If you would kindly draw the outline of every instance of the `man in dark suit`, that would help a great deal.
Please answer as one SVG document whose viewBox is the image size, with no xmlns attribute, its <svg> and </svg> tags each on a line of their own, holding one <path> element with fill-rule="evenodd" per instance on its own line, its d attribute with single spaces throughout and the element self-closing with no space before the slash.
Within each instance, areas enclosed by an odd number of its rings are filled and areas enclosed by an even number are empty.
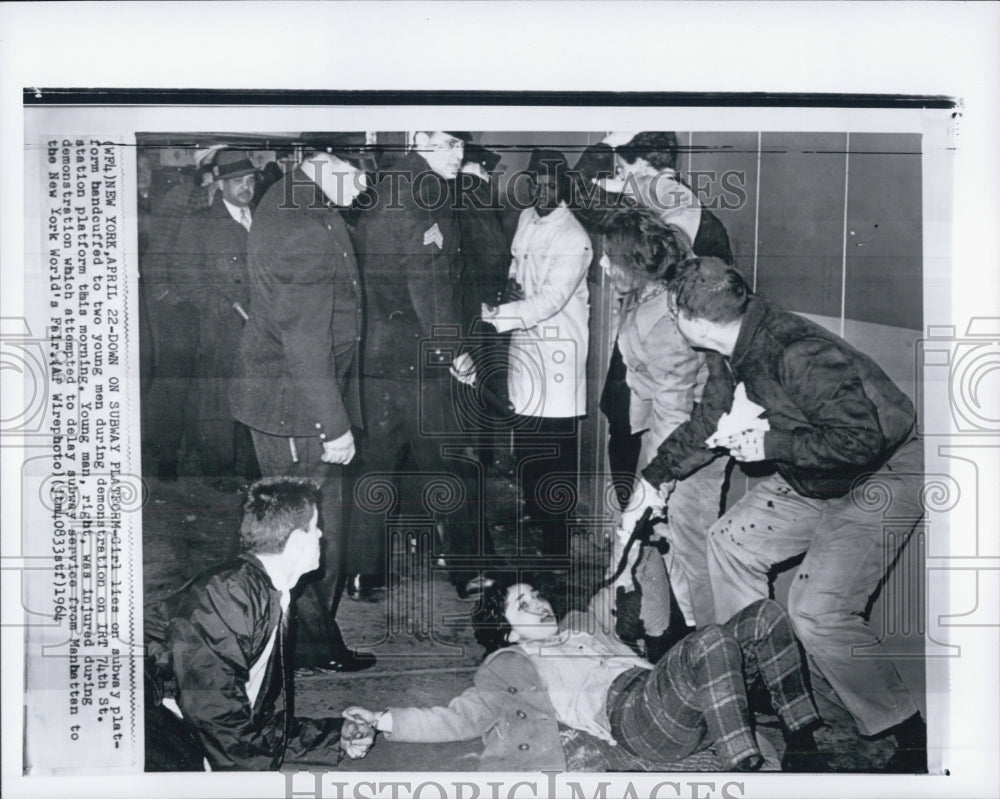
<svg viewBox="0 0 1000 799">
<path fill-rule="evenodd" d="M 323 496 L 320 513 L 324 529 L 322 570 L 309 578 L 297 602 L 296 665 L 335 671 L 354 671 L 374 664 L 373 655 L 355 656 L 344 645 L 335 618 L 340 592 L 343 522 L 342 469 L 356 454 L 352 426 L 361 426 L 357 353 L 361 335 L 361 291 L 353 246 L 339 209 L 348 207 L 366 186 L 365 173 L 347 160 L 351 153 L 310 152 L 301 164 L 268 190 L 257 207 L 249 239 L 248 260 L 252 311 L 240 344 L 230 397 L 234 417 L 249 425 L 262 474 L 310 477 L 320 484 Z"/>
<path fill-rule="evenodd" d="M 441 481 L 444 494 L 461 484 L 464 500 L 445 508 L 435 501 L 426 503 L 439 532 L 434 554 L 454 556 L 449 575 L 463 597 L 474 572 L 464 556 L 480 554 L 477 488 L 470 463 L 445 453 L 443 435 L 457 432 L 450 374 L 466 384 L 475 383 L 475 370 L 470 355 L 459 350 L 457 339 L 463 320 L 458 289 L 460 235 L 448 183 L 458 175 L 468 134 L 439 131 L 416 132 L 414 148 L 382 170 L 374 207 L 361 213 L 356 236 L 366 296 L 366 327 L 363 364 L 367 444 L 363 452 L 358 497 L 367 481 L 386 479 L 398 487 L 398 471 L 409 462 L 420 474 L 423 498 L 437 496 L 431 481 Z M 353 576 L 348 595 L 358 598 L 387 581 L 385 506 L 357 501 L 354 505 L 348 563 Z M 432 341 L 446 329 L 451 332 L 450 340 Z M 459 558 L 465 560 L 466 568 L 457 567 Z"/>
<path fill-rule="evenodd" d="M 253 194 L 257 171 L 244 152 L 224 149 L 217 154 L 212 172 L 217 188 L 212 205 L 184 220 L 178 240 L 182 270 L 191 283 L 190 301 L 198 310 L 198 345 L 194 369 L 194 435 L 203 477 L 219 490 L 235 489 L 235 477 L 254 478 L 256 467 L 249 431 L 242 423 L 234 422 L 229 406 L 228 390 L 232 372 L 232 355 L 238 346 L 250 305 L 247 265 L 247 244 L 251 222 L 250 204 Z"/>
</svg>

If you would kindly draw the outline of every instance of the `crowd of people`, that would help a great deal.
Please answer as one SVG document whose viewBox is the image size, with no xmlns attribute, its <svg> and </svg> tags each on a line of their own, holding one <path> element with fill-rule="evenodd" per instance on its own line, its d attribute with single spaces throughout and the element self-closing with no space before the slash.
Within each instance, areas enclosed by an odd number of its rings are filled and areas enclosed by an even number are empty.
<svg viewBox="0 0 1000 799">
<path fill-rule="evenodd" d="M 811 732 L 821 723 L 809 689 L 809 670 L 822 674 L 866 736 L 894 736 L 898 747 L 887 771 L 926 770 L 926 727 L 916 705 L 866 619 L 866 609 L 906 536 L 886 536 L 881 516 L 856 500 L 870 480 L 887 486 L 895 518 L 919 521 L 922 462 L 912 403 L 871 359 L 817 325 L 754 294 L 736 266 L 726 229 L 677 174 L 678 137 L 668 132 L 642 132 L 616 148 L 604 143 L 586 149 L 572 169 L 563 151 L 535 149 L 524 172 L 530 199 L 516 214 L 496 202 L 499 156 L 460 131 L 419 131 L 395 154 L 337 140 L 305 151 L 261 191 L 258 170 L 242 150 L 218 146 L 198 152 L 198 177 L 162 194 L 141 239 L 151 453 L 161 480 L 176 479 L 184 451 L 197 455 L 201 475 L 222 492 L 261 476 L 246 492 L 239 560 L 203 573 L 156 608 L 148 625 L 147 768 L 268 769 L 307 751 L 364 757 L 380 731 L 389 740 L 434 742 L 484 737 L 484 770 L 564 768 L 556 722 L 596 735 L 654 763 L 675 760 L 712 745 L 728 770 L 754 770 L 764 761 L 753 732 L 748 694 L 763 683 L 786 739 L 785 770 L 827 771 Z M 289 711 L 294 668 L 338 673 L 370 668 L 376 659 L 347 646 L 335 621 L 340 600 L 367 598 L 394 583 L 386 529 L 407 473 L 425 494 L 443 480 L 460 501 L 434 503 L 434 555 L 461 597 L 475 597 L 472 628 L 488 654 L 470 689 L 442 708 L 347 708 L 340 719 L 296 720 Z M 570 554 L 569 509 L 554 487 L 577 475 L 579 423 L 586 415 L 590 321 L 588 271 L 597 262 L 621 303 L 600 408 L 609 417 L 609 468 L 622 479 L 616 554 L 588 612 L 557 620 L 548 602 L 519 576 L 490 570 L 496 549 L 482 517 L 479 473 L 493 464 L 497 430 L 510 432 L 524 514 L 540 529 L 539 556 Z M 743 497 L 727 507 L 724 486 L 730 460 L 774 468 Z M 592 633 L 610 628 L 614 601 L 632 592 L 642 632 L 632 640 Z M 801 557 L 785 608 L 768 597 L 772 570 Z M 635 534 L 653 515 L 659 520 L 641 543 Z"/>
</svg>

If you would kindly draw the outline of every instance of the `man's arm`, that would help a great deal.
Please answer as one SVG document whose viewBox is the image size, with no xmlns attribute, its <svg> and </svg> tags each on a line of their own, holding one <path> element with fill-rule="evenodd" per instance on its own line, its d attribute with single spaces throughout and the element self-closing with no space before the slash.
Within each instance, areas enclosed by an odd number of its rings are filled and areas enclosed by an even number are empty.
<svg viewBox="0 0 1000 799">
<path fill-rule="evenodd" d="M 251 708 L 245 687 L 251 666 L 250 655 L 240 643 L 252 640 L 253 622 L 245 610 L 254 604 L 235 580 L 208 584 L 189 613 L 170 622 L 170 645 L 173 668 L 179 691 L 179 705 L 185 718 L 196 729 L 213 770 L 270 770 L 276 767 L 274 744 L 253 721 Z"/>
<path fill-rule="evenodd" d="M 862 382 L 848 356 L 832 342 L 817 338 L 798 341 L 786 348 L 781 359 L 779 378 L 782 387 L 808 421 L 790 420 L 770 415 L 771 430 L 764 434 L 764 454 L 766 459 L 788 463 L 801 468 L 830 470 L 848 466 L 863 466 L 877 458 L 885 443 L 875 406 L 865 393 Z"/>
<path fill-rule="evenodd" d="M 694 406 L 689 419 L 680 425 L 659 445 L 657 455 L 642 472 L 642 477 L 654 487 L 671 480 L 684 478 L 715 458 L 719 453 L 705 445 L 705 440 L 715 432 L 720 417 L 732 408 L 734 388 L 733 378 L 722 356 L 715 353 L 707 353 L 706 358 L 709 373 L 701 401 Z"/>
</svg>

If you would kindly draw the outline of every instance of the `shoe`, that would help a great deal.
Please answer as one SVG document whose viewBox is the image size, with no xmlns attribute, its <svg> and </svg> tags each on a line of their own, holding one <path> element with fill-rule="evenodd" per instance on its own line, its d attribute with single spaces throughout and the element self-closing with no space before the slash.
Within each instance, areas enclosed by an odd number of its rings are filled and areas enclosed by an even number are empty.
<svg viewBox="0 0 1000 799">
<path fill-rule="evenodd" d="M 373 602 L 378 600 L 375 594 L 379 591 L 394 588 L 400 584 L 400 576 L 396 573 L 390 573 L 388 580 L 383 579 L 380 575 L 363 574 L 357 573 L 349 576 L 345 589 L 345 594 L 352 600 Z"/>
<path fill-rule="evenodd" d="M 297 668 L 295 673 L 299 676 L 316 676 L 325 674 L 348 673 L 366 670 L 376 665 L 377 659 L 372 653 L 354 653 L 346 650 L 341 658 L 332 660 L 325 664 L 316 666 Z"/>
</svg>

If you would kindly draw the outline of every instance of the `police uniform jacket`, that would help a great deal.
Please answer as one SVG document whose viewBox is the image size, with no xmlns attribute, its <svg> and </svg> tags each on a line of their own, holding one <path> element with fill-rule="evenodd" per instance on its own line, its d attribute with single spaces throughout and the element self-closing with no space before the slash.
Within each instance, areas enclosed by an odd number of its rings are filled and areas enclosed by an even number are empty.
<svg viewBox="0 0 1000 799">
<path fill-rule="evenodd" d="M 446 343 L 434 344 L 431 338 L 441 338 L 445 326 L 457 338 L 462 322 L 459 288 L 460 261 L 460 235 L 448 182 L 432 171 L 425 160 L 416 152 L 410 152 L 385 168 L 375 188 L 375 206 L 360 213 L 356 237 L 361 271 L 364 280 L 366 300 L 365 336 L 362 368 L 364 375 L 416 381 L 420 375 L 422 351 L 427 359 L 422 366 L 439 367 L 425 371 L 425 377 L 432 375 L 448 376 L 447 367 L 458 353 Z"/>
<path fill-rule="evenodd" d="M 357 264 L 349 232 L 339 211 L 327 205 L 319 187 L 298 167 L 268 189 L 257 208 L 249 237 L 248 264 L 252 310 L 236 356 L 235 377 L 229 394 L 234 417 L 260 432 L 285 436 L 318 436 L 333 440 L 361 422 L 357 374 L 357 355 L 361 333 L 361 293 Z"/>
</svg>

